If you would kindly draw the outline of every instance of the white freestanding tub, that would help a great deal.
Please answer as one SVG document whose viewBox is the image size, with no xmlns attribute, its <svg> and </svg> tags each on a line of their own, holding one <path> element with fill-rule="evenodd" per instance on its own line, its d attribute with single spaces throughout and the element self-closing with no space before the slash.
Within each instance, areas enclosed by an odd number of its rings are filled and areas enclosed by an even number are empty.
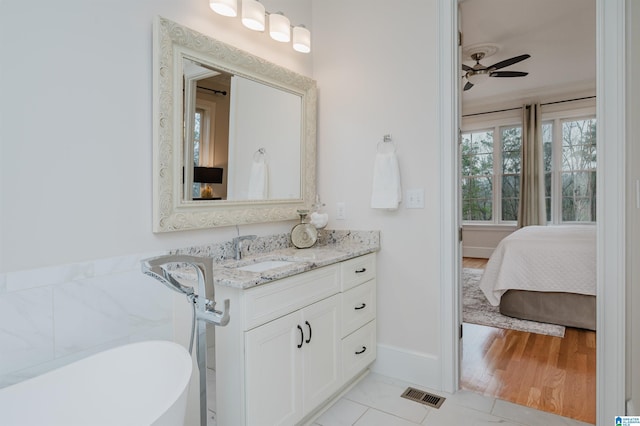
<svg viewBox="0 0 640 426">
<path fill-rule="evenodd" d="M 83 426 L 104 425 L 115 426 L 134 425 L 175 426 L 184 424 L 188 386 L 192 369 L 192 361 L 189 352 L 178 344 L 167 341 L 147 341 L 122 346 L 102 352 L 39 376 L 0 390 L 0 426 Z"/>
</svg>

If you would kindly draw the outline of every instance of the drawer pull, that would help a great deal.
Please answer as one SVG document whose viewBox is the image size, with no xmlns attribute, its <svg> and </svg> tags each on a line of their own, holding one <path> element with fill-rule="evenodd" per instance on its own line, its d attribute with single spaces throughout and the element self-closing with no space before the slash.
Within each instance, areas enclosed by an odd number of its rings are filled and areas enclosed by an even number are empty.
<svg viewBox="0 0 640 426">
<path fill-rule="evenodd" d="M 355 354 L 358 355 L 364 353 L 366 350 L 367 349 L 366 346 L 362 346 L 362 349 L 360 351 L 356 351 Z"/>
<path fill-rule="evenodd" d="M 367 272 L 366 271 L 366 267 L 365 269 L 364 267 L 360 269 L 355 271 L 356 274 L 361 273 Z"/>
<path fill-rule="evenodd" d="M 356 310 L 360 310 L 365 308 L 366 306 L 365 302 L 364 304 L 363 302 L 361 305 L 354 308 Z"/>
<path fill-rule="evenodd" d="M 307 340 L 305 340 L 305 343 L 310 343 L 312 335 L 312 330 L 311 326 L 308 321 L 305 321 L 305 323 L 307 326 L 309 330 L 309 336 Z"/>
<path fill-rule="evenodd" d="M 304 336 L 302 327 L 299 325 L 297 325 L 298 330 L 299 329 L 301 337 L 300 344 L 297 345 L 297 348 L 301 348 L 303 344 L 304 340 Z"/>
</svg>

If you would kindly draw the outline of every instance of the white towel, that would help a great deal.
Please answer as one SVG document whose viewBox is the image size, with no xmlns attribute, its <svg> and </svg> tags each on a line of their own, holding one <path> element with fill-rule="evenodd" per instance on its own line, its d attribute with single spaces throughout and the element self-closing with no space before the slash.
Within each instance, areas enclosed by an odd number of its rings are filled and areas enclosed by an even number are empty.
<svg viewBox="0 0 640 426">
<path fill-rule="evenodd" d="M 394 151 L 383 153 L 378 152 L 376 156 L 374 165 L 373 182 L 371 201 L 371 208 L 392 209 L 397 209 L 402 199 L 402 192 L 400 180 L 400 175 L 397 157 Z"/>
<path fill-rule="evenodd" d="M 268 166 L 266 161 L 263 157 L 252 161 L 252 162 L 249 180 L 248 193 L 248 199 L 268 199 Z"/>
</svg>

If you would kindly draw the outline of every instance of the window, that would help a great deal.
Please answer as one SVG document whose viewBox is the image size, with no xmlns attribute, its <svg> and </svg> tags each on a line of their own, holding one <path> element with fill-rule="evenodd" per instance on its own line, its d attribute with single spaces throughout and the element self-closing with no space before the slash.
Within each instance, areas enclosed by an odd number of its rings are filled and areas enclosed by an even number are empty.
<svg viewBox="0 0 640 426">
<path fill-rule="evenodd" d="M 493 163 L 493 131 L 482 131 L 474 133 L 467 133 L 462 135 L 462 189 L 463 199 L 462 203 L 463 213 L 463 220 L 484 221 L 492 221 L 493 209 L 493 192 L 492 185 Z"/>
<path fill-rule="evenodd" d="M 497 222 L 517 220 L 520 184 L 521 127 L 515 126 L 510 126 L 462 134 L 462 195 L 463 221 L 488 221 Z M 499 135 L 499 151 L 494 150 L 494 134 Z"/>
<path fill-rule="evenodd" d="M 202 127 L 204 115 L 204 111 L 200 108 L 196 108 L 193 134 L 194 160 L 194 166 L 200 166 L 200 154 Z M 201 193 L 201 184 L 197 182 L 193 182 L 192 187 L 192 198 L 199 198 Z"/>
<path fill-rule="evenodd" d="M 501 175 L 502 179 L 502 195 L 501 199 L 502 221 L 517 221 L 519 205 L 522 138 L 522 131 L 521 127 L 509 127 L 501 129 L 501 140 L 502 171 Z"/>
<path fill-rule="evenodd" d="M 576 120 L 557 120 L 551 123 L 545 123 L 543 127 L 545 163 L 545 196 L 548 201 L 547 210 L 547 220 L 551 222 L 595 222 L 596 218 L 596 121 L 594 117 Z M 556 137 L 561 143 L 553 143 L 554 125 L 561 130 L 561 134 Z M 551 197 L 554 190 L 558 195 Z M 553 161 L 554 155 L 559 161 Z"/>
<path fill-rule="evenodd" d="M 499 223 L 512 223 L 517 221 L 519 208 L 522 136 L 522 127 L 518 125 L 496 126 L 463 133 L 461 142 L 462 206 L 462 217 L 464 221 Z M 558 118 L 543 122 L 542 131 L 545 178 L 545 200 L 548 223 L 594 222 L 596 215 L 596 120 L 592 117 L 582 118 Z"/>
</svg>

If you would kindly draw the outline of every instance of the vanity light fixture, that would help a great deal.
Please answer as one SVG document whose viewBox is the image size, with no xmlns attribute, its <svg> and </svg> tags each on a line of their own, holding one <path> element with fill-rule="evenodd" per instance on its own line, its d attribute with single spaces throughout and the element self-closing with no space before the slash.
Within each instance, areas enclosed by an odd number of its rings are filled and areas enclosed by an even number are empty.
<svg viewBox="0 0 640 426">
<path fill-rule="evenodd" d="M 311 38 L 310 31 L 304 25 L 292 26 L 289 19 L 281 12 L 273 13 L 266 11 L 264 6 L 257 0 L 241 0 L 241 20 L 243 25 L 248 28 L 255 31 L 265 31 L 267 17 L 269 21 L 269 34 L 271 38 L 279 42 L 290 42 L 293 38 L 293 49 L 298 52 L 307 53 L 311 52 Z M 208 0 L 212 10 L 221 15 L 231 17 L 236 17 L 238 13 L 238 0 Z"/>
<path fill-rule="evenodd" d="M 269 31 L 271 38 L 277 41 L 282 42 L 289 42 L 291 37 L 291 27 L 289 19 L 280 12 L 269 14 Z"/>
<path fill-rule="evenodd" d="M 310 53 L 310 32 L 304 25 L 300 25 L 293 28 L 293 46 L 294 50 L 304 53 Z"/>
<path fill-rule="evenodd" d="M 248 28 L 252 30 L 259 31 L 264 31 L 265 27 L 265 8 L 259 1 L 255 0 L 242 0 L 242 23 Z"/>
<path fill-rule="evenodd" d="M 229 17 L 233 17 L 237 16 L 237 0 L 210 0 L 209 4 L 211 9 L 217 13 L 221 15 Z"/>
</svg>

